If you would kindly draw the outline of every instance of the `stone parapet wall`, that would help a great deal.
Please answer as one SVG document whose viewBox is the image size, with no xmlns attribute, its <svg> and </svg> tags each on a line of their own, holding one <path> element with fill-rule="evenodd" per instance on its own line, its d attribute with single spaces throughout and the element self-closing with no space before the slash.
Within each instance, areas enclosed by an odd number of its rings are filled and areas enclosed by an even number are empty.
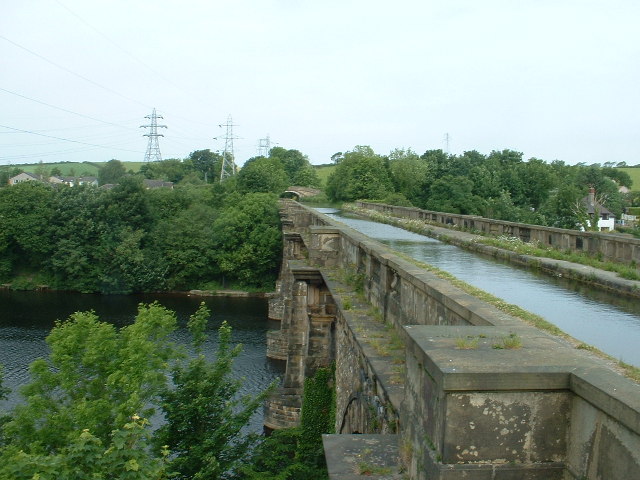
<svg viewBox="0 0 640 480">
<path fill-rule="evenodd" d="M 293 217 L 301 222 L 300 235 L 308 253 L 308 260 L 287 263 L 291 280 L 282 281 L 292 293 L 281 324 L 290 339 L 285 387 L 299 387 L 305 375 L 332 356 L 336 359 L 337 427 L 341 433 L 394 431 L 389 426 L 398 427 L 399 451 L 410 479 L 430 480 L 477 479 L 630 479 L 640 471 L 640 386 L 616 373 L 606 362 L 530 326 L 469 295 L 423 269 L 403 259 L 384 246 L 308 208 L 292 203 Z M 402 389 L 390 393 L 380 357 L 363 339 L 370 335 L 369 327 L 353 323 L 360 314 L 343 303 L 344 287 L 332 284 L 331 277 L 337 269 L 348 273 L 371 305 L 405 342 L 406 371 Z M 295 406 L 272 399 L 274 411 L 281 412 L 286 405 L 295 417 Z M 504 339 L 515 337 L 522 342 L 514 348 L 504 348 Z M 332 296 L 331 309 L 316 306 Z M 321 313 L 323 324 L 314 325 L 314 315 Z M 399 414 L 399 423 L 388 413 L 395 411 Z M 468 348 L 459 341 L 476 343 Z M 317 351 L 320 360 L 311 358 Z"/>
<path fill-rule="evenodd" d="M 610 233 L 588 232 L 504 221 L 475 216 L 430 211 L 411 207 L 404 207 L 364 202 L 356 202 L 359 207 L 374 210 L 398 217 L 408 218 L 481 232 L 485 234 L 496 236 L 505 235 L 518 238 L 524 242 L 534 242 L 561 250 L 584 252 L 594 255 L 600 255 L 603 259 L 622 263 L 640 265 L 640 239 L 633 238 Z"/>
</svg>

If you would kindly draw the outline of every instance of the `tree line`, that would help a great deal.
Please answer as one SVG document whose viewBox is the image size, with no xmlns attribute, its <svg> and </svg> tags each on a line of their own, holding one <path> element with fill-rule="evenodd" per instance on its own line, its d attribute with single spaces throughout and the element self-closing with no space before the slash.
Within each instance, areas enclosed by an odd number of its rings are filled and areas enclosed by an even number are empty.
<svg viewBox="0 0 640 480">
<path fill-rule="evenodd" d="M 564 228 L 577 228 L 584 216 L 580 202 L 593 187 L 601 203 L 619 218 L 624 208 L 640 200 L 640 192 L 625 194 L 619 192 L 619 186 L 632 187 L 631 179 L 627 173 L 610 165 L 604 166 L 597 164 L 571 166 L 557 160 L 550 163 L 534 158 L 524 161 L 522 153 L 510 150 L 494 151 L 487 155 L 472 150 L 461 155 L 448 154 L 440 150 L 429 150 L 420 155 L 410 150 L 396 149 L 387 156 L 376 154 L 369 146 L 357 146 L 351 151 L 334 156 L 333 160 L 337 165 L 327 181 L 327 196 L 334 201 L 352 201 L 358 199 L 366 199 L 445 212 L 484 216 L 489 218 Z"/>
<path fill-rule="evenodd" d="M 281 250 L 281 234 L 276 199 L 287 187 L 294 184 L 306 186 L 318 185 L 318 178 L 307 157 L 297 150 L 274 147 L 267 156 L 250 158 L 237 175 L 221 183 L 219 177 L 223 156 L 208 150 L 196 150 L 183 160 L 172 159 L 144 164 L 136 175 L 117 160 L 108 161 L 98 172 L 99 185 L 112 187 L 107 189 L 84 186 L 51 185 L 34 181 L 0 189 L 0 282 L 11 282 L 14 288 L 33 288 L 38 285 L 47 285 L 56 289 L 106 293 L 125 293 L 213 287 L 270 288 L 278 273 Z M 176 188 L 146 189 L 141 181 L 146 178 L 175 182 Z"/>
</svg>

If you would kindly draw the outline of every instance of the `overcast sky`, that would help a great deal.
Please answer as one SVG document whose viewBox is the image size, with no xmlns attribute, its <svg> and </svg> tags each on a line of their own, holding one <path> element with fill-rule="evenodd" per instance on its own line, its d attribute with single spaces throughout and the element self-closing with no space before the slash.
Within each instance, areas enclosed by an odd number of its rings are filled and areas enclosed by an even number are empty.
<svg viewBox="0 0 640 480">
<path fill-rule="evenodd" d="M 547 161 L 640 163 L 640 3 L 636 0 L 321 0 L 0 0 L 0 164 L 65 161 L 143 161 L 147 143 L 144 126 L 154 106 L 162 117 L 159 143 L 163 158 L 183 158 L 196 149 L 223 150 L 224 129 L 218 127 L 232 114 L 237 163 L 256 155 L 260 139 L 269 136 L 273 144 L 302 151 L 315 164 L 329 163 L 332 154 L 366 144 L 382 155 L 396 148 L 410 148 L 418 153 L 439 148 L 457 154 L 476 149 L 482 153 L 509 148 Z"/>
</svg>

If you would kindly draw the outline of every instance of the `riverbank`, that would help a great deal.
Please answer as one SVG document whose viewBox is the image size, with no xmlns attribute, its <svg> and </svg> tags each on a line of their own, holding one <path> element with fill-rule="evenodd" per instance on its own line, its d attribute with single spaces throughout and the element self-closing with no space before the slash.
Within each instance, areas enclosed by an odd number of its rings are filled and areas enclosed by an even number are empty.
<svg viewBox="0 0 640 480">
<path fill-rule="evenodd" d="M 199 296 L 204 296 L 208 297 L 212 296 L 217 297 L 231 297 L 254 298 L 267 298 L 274 292 L 256 292 L 236 290 L 198 290 L 197 289 L 186 292 L 188 295 Z"/>
<path fill-rule="evenodd" d="M 552 276 L 563 277 L 611 291 L 618 294 L 636 298 L 640 298 L 640 281 L 626 279 L 619 277 L 617 273 L 565 260 L 528 255 L 484 243 L 485 237 L 474 233 L 451 229 L 420 221 L 386 215 L 377 211 L 359 208 L 346 203 L 342 208 L 346 211 L 357 214 L 375 221 L 393 225 L 417 233 L 422 234 L 459 247 L 509 262 L 514 264 L 531 268 Z"/>
<path fill-rule="evenodd" d="M 206 297 L 231 297 L 254 298 L 267 298 L 274 292 L 240 290 L 225 289 L 215 290 L 209 290 L 193 289 L 186 291 L 173 291 L 151 292 L 152 293 L 175 295 L 201 296 Z M 53 289 L 47 285 L 37 285 L 33 288 L 29 289 L 20 288 L 14 289 L 12 284 L 8 283 L 9 284 L 0 284 L 0 290 L 27 291 L 45 291 L 54 292 L 77 293 L 81 293 L 83 292 L 63 291 Z M 96 293 L 91 293 L 88 295 L 93 295 Z"/>
</svg>

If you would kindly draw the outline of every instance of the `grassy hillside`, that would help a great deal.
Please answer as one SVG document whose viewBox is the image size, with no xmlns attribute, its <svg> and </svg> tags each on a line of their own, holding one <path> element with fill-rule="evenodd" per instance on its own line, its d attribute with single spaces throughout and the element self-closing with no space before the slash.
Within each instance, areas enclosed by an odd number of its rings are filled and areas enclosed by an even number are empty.
<svg viewBox="0 0 640 480">
<path fill-rule="evenodd" d="M 636 191 L 640 190 L 640 168 L 639 168 L 620 167 L 622 168 L 619 169 L 629 174 L 633 182 L 631 189 L 635 191 Z"/>
<path fill-rule="evenodd" d="M 325 188 L 326 186 L 327 179 L 331 173 L 332 172 L 333 172 L 336 167 L 336 165 L 318 165 L 320 166 L 316 166 L 316 171 L 322 183 L 322 187 Z"/>
<path fill-rule="evenodd" d="M 55 167 L 58 168 L 63 176 L 97 176 L 100 167 L 108 162 L 61 162 L 59 163 L 27 164 L 16 164 L 11 166 L 22 169 L 27 172 L 35 173 L 37 169 L 43 167 L 49 171 Z M 134 172 L 134 173 L 139 171 L 144 162 L 122 162 L 126 169 Z"/>
</svg>

